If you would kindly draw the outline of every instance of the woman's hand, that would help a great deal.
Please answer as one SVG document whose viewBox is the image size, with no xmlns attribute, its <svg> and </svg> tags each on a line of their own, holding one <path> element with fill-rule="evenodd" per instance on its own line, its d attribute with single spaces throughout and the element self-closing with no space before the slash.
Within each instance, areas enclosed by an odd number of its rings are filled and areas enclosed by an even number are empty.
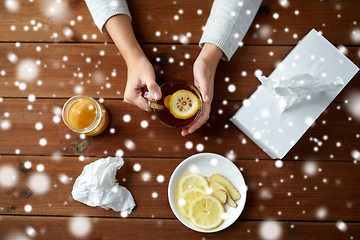
<svg viewBox="0 0 360 240">
<path fill-rule="evenodd" d="M 128 73 L 126 87 L 124 95 L 124 98 L 126 102 L 133 104 L 146 111 L 150 110 L 147 100 L 142 95 L 144 91 L 148 90 L 151 98 L 157 100 L 161 99 L 161 91 L 155 80 L 155 75 L 153 67 L 146 57 L 136 39 L 131 25 L 130 18 L 126 15 L 115 15 L 109 18 L 105 24 L 107 30 L 120 52 L 125 61 L 128 68 Z"/>
<path fill-rule="evenodd" d="M 200 91 L 204 102 L 203 106 L 203 110 L 201 115 L 197 122 L 188 128 L 182 130 L 180 135 L 185 136 L 192 133 L 198 129 L 204 124 L 206 123 L 209 118 L 211 109 L 211 105 L 213 97 L 214 89 L 214 79 L 218 63 L 223 53 L 218 47 L 214 45 L 206 42 L 200 53 L 193 66 L 194 82 Z"/>
<path fill-rule="evenodd" d="M 127 82 L 124 95 L 124 100 L 129 103 L 133 104 L 146 111 L 150 111 L 151 110 L 148 103 L 148 100 L 143 97 L 143 94 L 146 89 L 149 91 L 151 98 L 157 100 L 161 99 L 161 92 L 160 87 L 156 84 L 155 79 L 155 75 L 153 67 L 146 57 L 144 55 L 137 57 L 133 57 L 133 59 L 128 62 Z"/>
</svg>

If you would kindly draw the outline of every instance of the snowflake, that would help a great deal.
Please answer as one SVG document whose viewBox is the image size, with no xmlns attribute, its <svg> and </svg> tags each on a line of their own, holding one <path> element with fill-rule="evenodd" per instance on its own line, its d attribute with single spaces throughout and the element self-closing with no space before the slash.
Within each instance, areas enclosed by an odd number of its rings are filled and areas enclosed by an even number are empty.
<svg viewBox="0 0 360 240">
<path fill-rule="evenodd" d="M 0 124 L 0 126 L 1 130 L 5 131 L 10 129 L 11 127 L 11 122 L 8 120 L 2 120 Z"/>
<path fill-rule="evenodd" d="M 38 172 L 42 172 L 46 169 L 45 168 L 43 164 L 38 164 L 36 169 L 37 169 Z"/>
<path fill-rule="evenodd" d="M 142 175 L 142 178 L 144 182 L 148 182 L 150 180 L 151 176 L 152 175 L 148 172 L 144 172 Z"/>
<path fill-rule="evenodd" d="M 261 238 L 265 240 L 271 240 L 280 239 L 282 234 L 282 229 L 280 223 L 276 221 L 270 220 L 266 221 L 265 221 L 260 224 L 260 228 L 259 229 Z"/>
<path fill-rule="evenodd" d="M 200 143 L 196 145 L 196 149 L 199 153 L 200 152 L 204 151 L 204 145 Z"/>
<path fill-rule="evenodd" d="M 141 169 L 141 165 L 139 163 L 135 163 L 133 166 L 133 170 L 136 172 L 139 172 Z"/>
<path fill-rule="evenodd" d="M 336 224 L 336 226 L 339 230 L 343 232 L 347 231 L 347 224 L 345 222 L 341 221 L 337 221 Z"/>
<path fill-rule="evenodd" d="M 75 217 L 71 218 L 69 225 L 70 230 L 73 235 L 80 238 L 87 236 L 91 231 L 92 225 L 89 218 L 84 217 L 80 216 Z"/>
<path fill-rule="evenodd" d="M 33 227 L 29 226 L 27 227 L 26 227 L 25 231 L 27 235 L 33 238 L 36 236 L 36 231 Z"/>
<path fill-rule="evenodd" d="M 123 121 L 127 123 L 131 121 L 131 116 L 129 114 L 125 114 L 123 117 Z"/>
<path fill-rule="evenodd" d="M 283 161 L 281 160 L 277 160 L 275 161 L 275 165 L 277 168 L 281 168 L 283 165 Z"/>
<path fill-rule="evenodd" d="M 46 146 L 47 144 L 47 140 L 45 138 L 41 138 L 39 141 L 40 146 Z"/>
<path fill-rule="evenodd" d="M 328 212 L 326 208 L 325 207 L 321 207 L 317 209 L 316 212 L 316 217 L 320 220 L 324 219 L 327 215 L 327 211 Z"/>
<path fill-rule="evenodd" d="M 118 149 L 115 154 L 117 156 L 122 157 L 124 154 L 123 150 L 119 149 Z"/>
<path fill-rule="evenodd" d="M 46 174 L 42 173 L 34 173 L 29 177 L 29 181 L 28 184 L 30 189 L 36 194 L 43 194 L 47 192 L 50 188 L 50 179 Z"/>
<path fill-rule="evenodd" d="M 0 168 L 0 186 L 6 188 L 12 187 L 16 185 L 18 178 L 18 172 L 16 168 L 12 166 L 6 165 L 1 167 Z"/>
<path fill-rule="evenodd" d="M 188 44 L 189 42 L 189 38 L 185 35 L 182 34 L 179 36 L 179 40 L 181 44 Z"/>
<path fill-rule="evenodd" d="M 141 127 L 145 129 L 145 127 L 146 129 L 149 125 L 148 121 L 144 120 L 142 120 L 140 124 Z"/>
<path fill-rule="evenodd" d="M 32 206 L 28 204 L 24 206 L 24 211 L 27 212 L 31 212 L 32 210 Z"/>
<path fill-rule="evenodd" d="M 191 141 L 187 141 L 185 144 L 186 149 L 192 149 L 193 147 L 193 143 Z"/>
<path fill-rule="evenodd" d="M 157 182 L 162 183 L 163 183 L 165 179 L 163 175 L 158 175 L 156 179 L 157 179 Z"/>
<path fill-rule="evenodd" d="M 28 81 L 34 80 L 38 75 L 39 73 L 39 69 L 35 61 L 31 59 L 25 59 L 21 61 L 20 62 L 17 66 L 17 78 L 21 80 Z"/>
<path fill-rule="evenodd" d="M 290 4 L 289 0 L 278 0 L 279 4 L 283 7 L 286 8 L 290 6 Z"/>
<path fill-rule="evenodd" d="M 66 174 L 62 173 L 63 174 L 59 174 L 58 178 L 60 182 L 62 182 L 64 184 L 68 184 L 69 182 L 69 178 Z"/>
<path fill-rule="evenodd" d="M 125 141 L 125 147 L 130 150 L 135 150 L 136 147 L 134 142 L 132 140 L 128 139 L 126 140 Z"/>
<path fill-rule="evenodd" d="M 8 11 L 12 13 L 14 13 L 18 11 L 20 6 L 19 2 L 16 0 L 6 0 L 5 2 L 5 6 L 7 10 Z"/>
<path fill-rule="evenodd" d="M 236 88 L 237 87 L 233 84 L 230 84 L 228 87 L 228 91 L 232 93 L 235 92 Z"/>
</svg>

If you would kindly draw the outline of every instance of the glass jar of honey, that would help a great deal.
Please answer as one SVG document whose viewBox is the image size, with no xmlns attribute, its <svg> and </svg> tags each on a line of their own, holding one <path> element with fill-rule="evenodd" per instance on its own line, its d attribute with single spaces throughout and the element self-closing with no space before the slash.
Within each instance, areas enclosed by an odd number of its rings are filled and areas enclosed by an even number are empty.
<svg viewBox="0 0 360 240">
<path fill-rule="evenodd" d="M 79 95 L 71 98 L 67 100 L 63 107 L 62 112 L 62 117 L 65 124 L 68 128 L 75 132 L 80 134 L 84 134 L 88 136 L 94 136 L 98 135 L 103 132 L 106 128 L 109 121 L 109 117 L 107 109 L 101 104 L 91 97 Z"/>
</svg>

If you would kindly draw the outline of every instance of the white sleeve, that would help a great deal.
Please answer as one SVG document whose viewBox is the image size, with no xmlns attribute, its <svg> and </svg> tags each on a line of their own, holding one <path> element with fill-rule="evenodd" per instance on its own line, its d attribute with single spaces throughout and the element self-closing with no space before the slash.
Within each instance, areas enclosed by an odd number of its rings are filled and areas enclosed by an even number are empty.
<svg viewBox="0 0 360 240">
<path fill-rule="evenodd" d="M 97 26 L 101 32 L 106 32 L 106 30 L 104 26 L 107 20 L 111 17 L 115 15 L 121 14 L 125 14 L 131 18 L 131 17 L 127 4 L 126 0 L 85 0 L 85 1 L 94 21 Z"/>
<path fill-rule="evenodd" d="M 249 28 L 258 10 L 262 0 L 214 0 L 210 15 L 208 19 L 203 33 L 199 43 L 201 47 L 206 43 L 211 43 L 219 47 L 224 52 L 222 57 L 225 61 L 230 59 L 237 49 Z"/>
</svg>

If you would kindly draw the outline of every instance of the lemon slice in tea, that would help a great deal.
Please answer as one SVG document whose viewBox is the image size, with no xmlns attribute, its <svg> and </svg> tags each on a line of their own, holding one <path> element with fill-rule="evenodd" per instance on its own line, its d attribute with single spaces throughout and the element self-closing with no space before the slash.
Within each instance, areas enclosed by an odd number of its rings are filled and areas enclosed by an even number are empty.
<svg viewBox="0 0 360 240">
<path fill-rule="evenodd" d="M 182 119 L 187 119 L 195 115 L 197 112 L 199 108 L 199 102 L 197 97 L 191 92 L 187 90 L 178 90 L 171 96 L 169 109 L 171 113 L 175 118 Z"/>
<path fill-rule="evenodd" d="M 169 109 L 170 105 L 170 99 L 172 95 L 167 95 L 164 100 L 164 104 L 167 109 Z"/>
</svg>

